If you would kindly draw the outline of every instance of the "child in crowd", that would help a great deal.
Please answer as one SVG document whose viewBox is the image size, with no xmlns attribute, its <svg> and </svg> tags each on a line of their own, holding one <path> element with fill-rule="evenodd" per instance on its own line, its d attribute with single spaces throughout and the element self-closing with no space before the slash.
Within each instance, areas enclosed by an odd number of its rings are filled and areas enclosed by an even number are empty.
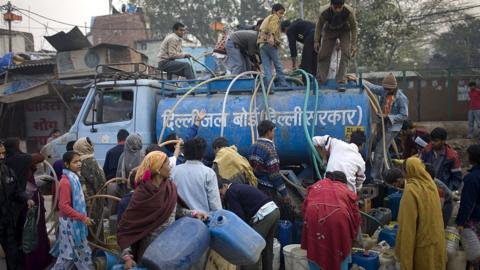
<svg viewBox="0 0 480 270">
<path fill-rule="evenodd" d="M 81 167 L 81 162 L 80 155 L 73 151 L 68 151 L 63 155 L 63 159 L 65 167 L 59 186 L 59 233 L 58 237 L 59 253 L 56 263 L 52 269 L 57 270 L 70 269 L 74 265 L 78 270 L 93 269 L 91 254 L 91 250 L 88 245 L 87 238 L 88 232 L 87 227 L 94 224 L 93 220 L 86 216 L 86 204 L 84 195 L 78 175 Z"/>
</svg>

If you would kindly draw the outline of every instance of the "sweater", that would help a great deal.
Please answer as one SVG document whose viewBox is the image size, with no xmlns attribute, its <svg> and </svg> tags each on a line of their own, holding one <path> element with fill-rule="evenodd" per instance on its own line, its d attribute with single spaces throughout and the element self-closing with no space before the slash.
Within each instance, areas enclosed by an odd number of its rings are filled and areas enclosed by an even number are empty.
<svg viewBox="0 0 480 270">
<path fill-rule="evenodd" d="M 274 145 L 272 141 L 265 138 L 259 138 L 257 142 L 251 146 L 249 150 L 248 159 L 254 171 L 254 173 L 258 180 L 259 185 L 261 185 L 275 189 L 283 196 L 287 196 L 287 190 L 282 178 L 280 174 L 280 164 L 278 155 Z"/>
<path fill-rule="evenodd" d="M 468 221 L 480 222 L 480 165 L 475 165 L 470 169 L 468 174 L 463 178 L 464 185 L 462 191 L 460 206 L 458 214 L 457 213 L 456 224 L 459 226 L 464 226 Z"/>
<path fill-rule="evenodd" d="M 311 22 L 303 20 L 296 20 L 289 26 L 286 32 L 286 33 L 288 40 L 290 52 L 290 54 L 292 58 L 297 57 L 297 48 L 296 43 L 297 41 L 303 44 L 306 37 L 312 34 L 314 34 L 315 30 L 315 24 Z"/>
<path fill-rule="evenodd" d="M 84 215 L 75 210 L 72 206 L 72 199 L 71 197 L 72 191 L 69 180 L 68 179 L 65 175 L 62 175 L 59 186 L 59 211 L 60 217 L 67 217 L 73 219 L 84 221 L 88 218 Z"/>
<path fill-rule="evenodd" d="M 475 88 L 471 88 L 468 94 L 469 96 L 470 101 L 469 102 L 469 110 L 480 110 L 480 88 Z"/>
<path fill-rule="evenodd" d="M 319 17 L 317 21 L 315 33 L 315 42 L 320 42 L 321 40 L 322 32 L 324 29 L 334 31 L 347 30 L 351 31 L 351 44 L 356 47 L 357 39 L 357 23 L 355 15 L 353 8 L 348 5 L 344 5 L 343 10 L 339 13 L 334 12 L 330 6 L 330 5 L 322 7 Z"/>
<path fill-rule="evenodd" d="M 124 151 L 124 146 L 123 144 L 119 144 L 108 150 L 104 163 L 103 169 L 105 176 L 107 180 L 114 178 L 116 175 L 118 163 L 120 157 Z"/>
<path fill-rule="evenodd" d="M 261 207 L 267 203 L 273 201 L 268 196 L 258 189 L 249 185 L 243 184 L 238 184 L 232 183 L 228 189 L 225 194 L 225 202 L 226 208 L 234 213 L 241 218 L 246 222 L 249 223 Z"/>
</svg>

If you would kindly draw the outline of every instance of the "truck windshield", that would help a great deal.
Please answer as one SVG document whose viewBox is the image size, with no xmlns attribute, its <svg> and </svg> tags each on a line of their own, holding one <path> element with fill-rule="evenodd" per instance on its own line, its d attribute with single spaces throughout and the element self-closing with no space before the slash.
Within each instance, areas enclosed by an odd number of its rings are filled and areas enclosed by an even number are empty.
<svg viewBox="0 0 480 270">
<path fill-rule="evenodd" d="M 134 95 L 132 90 L 124 89 L 105 89 L 97 92 L 93 102 L 90 105 L 88 114 L 84 121 L 85 125 L 96 124 L 119 122 L 131 120 L 133 116 L 133 103 Z"/>
</svg>

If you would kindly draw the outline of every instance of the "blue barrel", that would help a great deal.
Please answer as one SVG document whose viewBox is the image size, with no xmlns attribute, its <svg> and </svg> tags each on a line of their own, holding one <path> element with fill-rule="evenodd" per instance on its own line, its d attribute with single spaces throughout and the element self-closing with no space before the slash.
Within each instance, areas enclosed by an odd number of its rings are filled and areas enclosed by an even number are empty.
<svg viewBox="0 0 480 270">
<path fill-rule="evenodd" d="M 392 247 L 396 246 L 395 245 L 396 237 L 398 230 L 398 226 L 396 225 L 392 228 L 387 227 L 383 229 L 382 229 L 379 235 L 378 242 L 385 241 Z"/>
<path fill-rule="evenodd" d="M 351 88 L 342 93 L 335 90 L 328 90 L 324 89 L 320 91 L 318 108 L 315 113 L 315 96 L 310 94 L 307 106 L 306 116 L 309 132 L 316 118 L 316 127 L 314 135 L 323 135 L 327 134 L 340 139 L 345 139 L 351 131 L 358 128 L 365 130 L 367 137 L 367 145 L 370 138 L 371 114 L 369 101 L 366 92 L 358 88 Z M 215 85 L 206 87 L 209 94 L 204 93 L 186 97 L 180 104 L 171 118 L 167 121 L 167 115 L 171 114 L 171 109 L 180 98 L 181 94 L 161 97 L 157 109 L 156 124 L 157 138 L 161 133 L 165 119 L 166 126 L 163 138 L 171 132 L 175 132 L 181 136 L 192 124 L 197 111 L 204 108 L 207 112 L 206 118 L 202 121 L 199 136 L 205 137 L 209 146 L 215 138 L 219 136 L 222 122 L 222 108 L 225 90 L 231 80 L 215 81 Z M 303 120 L 303 107 L 305 95 L 305 87 L 288 90 L 277 90 L 268 97 L 271 120 L 276 124 L 277 128 L 274 140 L 281 160 L 283 164 L 310 164 L 310 149 L 304 133 Z M 251 144 L 250 119 L 249 107 L 254 85 L 253 79 L 239 80 L 227 99 L 224 122 L 224 135 L 231 144 L 235 144 L 241 154 L 245 155 Z M 266 111 L 262 95 L 260 91 L 256 100 L 256 107 L 253 111 L 253 118 L 252 125 L 256 131 L 256 122 L 265 119 Z"/>
<path fill-rule="evenodd" d="M 302 236 L 303 222 L 304 224 L 303 220 L 298 220 L 294 222 L 293 240 L 294 245 L 295 244 L 300 244 L 301 242 Z"/>
<path fill-rule="evenodd" d="M 188 269 L 199 260 L 202 255 L 207 251 L 210 241 L 210 234 L 208 229 L 202 221 L 193 218 L 185 217 L 176 221 L 171 225 L 152 242 L 146 250 L 141 260 L 141 265 L 151 270 L 175 269 L 178 270 Z"/>
<path fill-rule="evenodd" d="M 120 262 L 120 259 L 115 255 L 109 252 L 102 250 L 101 251 L 100 249 L 96 251 L 94 257 L 103 257 L 105 261 L 105 270 L 112 270 L 114 266 Z"/>
<path fill-rule="evenodd" d="M 352 256 L 352 264 L 356 264 L 361 267 L 362 267 L 366 270 L 377 270 L 379 267 L 379 257 L 377 253 L 371 252 L 366 253 L 363 251 L 356 251 Z"/>
<path fill-rule="evenodd" d="M 247 265 L 256 263 L 259 259 L 262 252 L 266 245 L 266 243 L 262 236 L 232 212 L 221 209 L 209 213 L 209 219 L 207 223 L 211 236 L 210 247 L 231 263 L 237 265 Z"/>
<path fill-rule="evenodd" d="M 395 220 L 396 222 L 398 214 L 400 205 L 400 201 L 403 194 L 402 192 L 396 192 L 389 195 L 388 196 L 388 202 L 387 207 L 391 210 L 392 220 Z"/>
<path fill-rule="evenodd" d="M 278 224 L 278 239 L 282 247 L 289 245 L 293 243 L 293 225 L 291 221 L 287 220 L 280 220 Z"/>
</svg>

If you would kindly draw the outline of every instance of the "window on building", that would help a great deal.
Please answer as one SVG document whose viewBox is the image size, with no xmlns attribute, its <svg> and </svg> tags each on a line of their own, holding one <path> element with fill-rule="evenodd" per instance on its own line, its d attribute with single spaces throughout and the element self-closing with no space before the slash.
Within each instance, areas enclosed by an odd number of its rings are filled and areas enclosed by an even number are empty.
<svg viewBox="0 0 480 270">
<path fill-rule="evenodd" d="M 131 120 L 133 116 L 134 94 L 132 90 L 127 90 L 123 89 L 121 90 L 105 89 L 97 92 L 93 102 L 90 105 L 89 112 L 84 121 L 85 125 L 96 124 L 111 123 Z"/>
</svg>

